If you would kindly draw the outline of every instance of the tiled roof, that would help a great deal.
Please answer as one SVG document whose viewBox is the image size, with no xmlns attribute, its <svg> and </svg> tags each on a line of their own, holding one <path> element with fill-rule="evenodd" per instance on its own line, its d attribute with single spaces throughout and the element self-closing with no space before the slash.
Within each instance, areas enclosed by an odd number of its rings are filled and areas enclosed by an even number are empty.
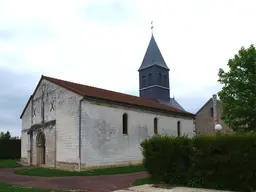
<svg viewBox="0 0 256 192">
<path fill-rule="evenodd" d="M 170 98 L 170 100 L 168 101 L 158 100 L 160 99 L 157 100 L 159 103 L 167 105 L 184 111 L 186 110 L 178 103 L 179 102 L 174 99 L 175 98 Z"/>
<path fill-rule="evenodd" d="M 107 90 L 89 86 L 75 83 L 58 79 L 50 77 L 44 76 L 43 75 L 38 85 L 39 85 L 42 80 L 43 79 L 60 86 L 66 89 L 82 96 L 113 102 L 121 104 L 126 104 L 143 108 L 143 107 L 148 109 L 159 110 L 166 112 L 178 114 L 186 116 L 194 117 L 195 115 L 191 113 L 183 111 L 167 105 L 161 104 L 157 102 L 130 95 L 112 91 Z M 26 109 L 26 106 L 21 115 L 21 119 Z M 35 90 L 33 95 L 35 94 L 36 90 Z"/>
</svg>

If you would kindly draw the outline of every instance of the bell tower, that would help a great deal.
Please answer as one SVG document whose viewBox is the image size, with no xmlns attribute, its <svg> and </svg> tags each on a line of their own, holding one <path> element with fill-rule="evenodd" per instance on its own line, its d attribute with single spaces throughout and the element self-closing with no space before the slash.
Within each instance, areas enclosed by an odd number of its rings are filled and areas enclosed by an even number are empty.
<svg viewBox="0 0 256 192">
<path fill-rule="evenodd" d="M 141 65 L 138 71 L 139 71 L 139 87 L 140 97 L 147 99 L 156 100 L 156 101 L 161 100 L 167 102 L 171 101 L 170 100 L 169 75 L 169 69 L 165 62 L 163 57 L 155 40 L 153 32 L 148 46 L 144 57 Z"/>
</svg>

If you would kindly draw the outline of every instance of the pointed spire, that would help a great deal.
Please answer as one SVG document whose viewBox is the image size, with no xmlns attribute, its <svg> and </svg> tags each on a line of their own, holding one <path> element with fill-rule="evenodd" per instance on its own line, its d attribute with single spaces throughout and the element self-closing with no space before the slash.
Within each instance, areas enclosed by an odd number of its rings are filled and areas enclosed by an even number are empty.
<svg viewBox="0 0 256 192">
<path fill-rule="evenodd" d="M 153 35 L 153 31 L 152 30 L 152 35 L 148 46 L 143 60 L 141 65 L 139 69 L 140 70 L 141 70 L 148 67 L 153 65 L 157 65 L 169 70 L 168 66 L 167 66 L 161 53 Z M 152 25 L 151 29 L 153 27 Z"/>
</svg>

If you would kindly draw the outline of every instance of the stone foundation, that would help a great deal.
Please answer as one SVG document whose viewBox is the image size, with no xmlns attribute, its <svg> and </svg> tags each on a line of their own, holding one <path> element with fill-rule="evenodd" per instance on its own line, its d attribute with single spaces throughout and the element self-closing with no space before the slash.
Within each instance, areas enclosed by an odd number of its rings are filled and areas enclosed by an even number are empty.
<svg viewBox="0 0 256 192">
<path fill-rule="evenodd" d="M 106 165 L 90 166 L 86 166 L 85 164 L 81 164 L 81 170 L 90 170 L 102 168 L 119 167 L 124 166 L 135 165 L 142 164 L 142 161 L 140 160 L 136 160 L 138 161 L 129 161 L 121 162 L 114 164 Z M 72 171 L 79 171 L 79 164 L 77 163 L 58 162 L 56 162 L 56 168 L 58 169 Z"/>
<path fill-rule="evenodd" d="M 78 165 L 79 167 L 78 163 L 74 163 L 60 162 L 56 162 L 56 168 L 58 169 L 72 171 L 77 171 L 78 169 Z"/>
<path fill-rule="evenodd" d="M 23 166 L 29 166 L 27 158 L 23 158 L 25 157 L 21 158 L 20 159 L 20 164 Z"/>
</svg>

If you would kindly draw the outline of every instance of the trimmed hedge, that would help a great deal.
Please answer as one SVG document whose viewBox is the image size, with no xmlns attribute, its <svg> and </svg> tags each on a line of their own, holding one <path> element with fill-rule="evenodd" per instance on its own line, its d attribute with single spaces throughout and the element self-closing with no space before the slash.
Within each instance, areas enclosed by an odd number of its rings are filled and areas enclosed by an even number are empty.
<svg viewBox="0 0 256 192">
<path fill-rule="evenodd" d="M 173 138 L 166 136 L 156 136 L 142 142 L 141 145 L 143 149 L 142 152 L 144 157 L 143 164 L 146 169 L 152 176 L 167 183 L 169 182 L 181 184 L 179 182 L 187 179 L 187 171 L 191 165 L 190 157 L 191 149 L 190 144 L 191 146 L 191 141 L 187 138 L 182 137 L 178 138 Z"/>
<path fill-rule="evenodd" d="M 148 172 L 156 179 L 167 183 L 187 186 L 220 189 L 251 191 L 256 189 L 256 134 L 231 134 L 233 135 L 209 136 L 202 136 L 193 138 L 179 137 L 157 136 L 146 140 L 141 143 L 143 156 L 143 163 Z"/>
<path fill-rule="evenodd" d="M 19 139 L 12 139 L 8 140 L 0 139 L 0 159 L 19 159 L 21 156 L 21 140 Z"/>
</svg>

